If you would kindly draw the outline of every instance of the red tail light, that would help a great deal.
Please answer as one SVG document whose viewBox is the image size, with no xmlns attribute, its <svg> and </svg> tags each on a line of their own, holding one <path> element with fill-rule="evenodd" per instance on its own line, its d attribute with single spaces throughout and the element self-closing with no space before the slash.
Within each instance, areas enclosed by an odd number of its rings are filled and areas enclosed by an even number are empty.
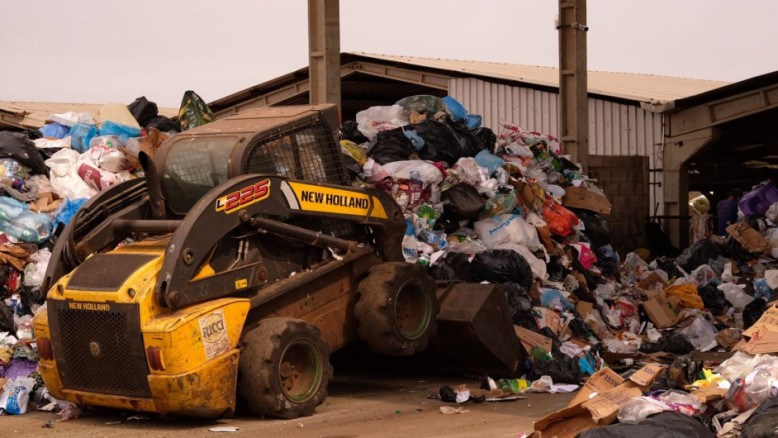
<svg viewBox="0 0 778 438">
<path fill-rule="evenodd" d="M 165 370 L 166 367 L 163 354 L 161 348 L 152 346 L 146 349 L 148 362 L 150 366 L 153 370 L 158 370 L 160 371 Z"/>
<path fill-rule="evenodd" d="M 52 345 L 50 339 L 45 337 L 37 338 L 38 351 L 40 359 L 46 360 L 50 361 L 54 359 Z"/>
</svg>

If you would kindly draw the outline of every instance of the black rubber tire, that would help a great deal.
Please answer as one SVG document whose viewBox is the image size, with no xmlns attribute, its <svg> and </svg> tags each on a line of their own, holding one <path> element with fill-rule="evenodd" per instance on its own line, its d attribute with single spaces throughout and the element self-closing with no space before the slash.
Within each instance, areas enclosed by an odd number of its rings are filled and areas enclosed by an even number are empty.
<svg viewBox="0 0 778 438">
<path fill-rule="evenodd" d="M 328 384 L 333 374 L 333 369 L 329 361 L 330 348 L 322 339 L 319 328 L 303 320 L 290 318 L 268 318 L 244 335 L 239 367 L 238 393 L 246 402 L 250 412 L 257 415 L 286 419 L 312 415 L 314 411 L 326 398 Z"/>
<path fill-rule="evenodd" d="M 437 317 L 440 307 L 436 295 L 436 283 L 425 271 L 423 266 L 400 262 L 387 262 L 371 267 L 368 276 L 358 284 L 359 298 L 355 306 L 355 316 L 358 322 L 358 337 L 367 344 L 369 349 L 377 353 L 395 356 L 410 356 L 426 349 L 437 328 Z"/>
</svg>

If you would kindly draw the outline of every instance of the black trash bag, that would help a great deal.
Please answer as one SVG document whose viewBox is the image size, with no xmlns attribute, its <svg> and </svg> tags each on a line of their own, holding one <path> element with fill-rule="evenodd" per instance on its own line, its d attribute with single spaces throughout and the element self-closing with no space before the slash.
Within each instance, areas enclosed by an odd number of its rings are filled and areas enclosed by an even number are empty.
<svg viewBox="0 0 778 438">
<path fill-rule="evenodd" d="M 158 115 L 158 108 L 156 103 L 147 100 L 146 96 L 141 96 L 127 106 L 128 109 L 140 126 L 145 126 L 150 119 Z"/>
<path fill-rule="evenodd" d="M 664 412 L 650 417 L 638 424 L 632 424 L 620 423 L 600 428 L 587 430 L 578 434 L 576 438 L 715 438 L 715 435 L 696 419 L 678 412 Z"/>
<path fill-rule="evenodd" d="M 741 245 L 737 240 L 730 236 L 729 235 L 722 246 L 721 244 L 721 255 L 728 258 L 734 259 L 740 262 L 746 262 L 752 259 L 753 257 L 750 252 Z"/>
<path fill-rule="evenodd" d="M 5 302 L 0 299 L 0 332 L 9 332 L 14 333 L 14 323 L 13 312 L 10 307 L 6 306 Z"/>
<path fill-rule="evenodd" d="M 458 220 L 471 219 L 476 219 L 485 205 L 484 201 L 476 188 L 466 183 L 460 183 L 451 187 L 442 193 L 441 199 L 448 202 L 444 204 L 444 212 L 449 213 Z"/>
<path fill-rule="evenodd" d="M 590 240 L 592 242 L 593 246 L 600 247 L 611 244 L 612 239 L 612 235 L 607 225 L 605 217 L 599 214 L 585 210 L 576 209 L 575 212 L 579 219 L 584 223 L 585 229 L 583 232 Z"/>
<path fill-rule="evenodd" d="M 483 127 L 478 127 L 480 128 L 471 129 L 470 132 L 480 143 L 483 149 L 487 150 L 491 152 L 494 148 L 497 141 L 497 137 L 495 133 L 489 128 Z"/>
<path fill-rule="evenodd" d="M 527 373 L 527 379 L 534 381 L 545 375 L 550 376 L 554 383 L 558 383 L 579 384 L 581 380 L 581 374 L 579 365 L 577 359 L 570 358 L 563 354 L 557 354 L 553 360 L 549 361 L 541 359 L 532 361 L 532 367 Z"/>
<path fill-rule="evenodd" d="M 461 228 L 458 218 L 450 211 L 446 212 L 445 208 L 443 213 L 436 221 L 434 226 L 434 230 L 442 230 L 448 235 L 452 234 Z"/>
<path fill-rule="evenodd" d="M 521 320 L 524 315 L 531 313 L 533 305 L 532 300 L 527 289 L 516 283 L 509 282 L 503 284 L 503 289 L 507 295 L 508 307 L 512 321 Z"/>
<path fill-rule="evenodd" d="M 152 129 L 156 129 L 162 132 L 180 132 L 180 128 L 179 124 L 175 121 L 165 116 L 159 115 L 149 119 L 144 126 L 148 130 Z"/>
<path fill-rule="evenodd" d="M 716 260 L 721 254 L 721 247 L 710 239 L 701 239 L 685 250 L 681 255 L 677 257 L 676 262 L 683 269 L 689 273 L 701 265 L 705 264 L 709 264 L 711 260 Z"/>
<path fill-rule="evenodd" d="M 450 167 L 454 165 L 458 159 L 465 156 L 459 139 L 452 128 L 445 123 L 432 120 L 426 120 L 418 124 L 414 125 L 415 132 L 424 140 L 424 145 L 420 152 L 420 157 L 425 160 L 446 162 Z"/>
<path fill-rule="evenodd" d="M 183 131 L 212 122 L 216 119 L 207 104 L 198 94 L 191 90 L 189 90 L 184 93 L 178 115 L 180 128 Z"/>
<path fill-rule="evenodd" d="M 571 271 L 560 264 L 555 262 L 553 261 L 547 265 L 547 270 L 549 281 L 562 282 Z"/>
<path fill-rule="evenodd" d="M 11 158 L 22 164 L 31 170 L 31 174 L 41 174 L 48 175 L 48 169 L 41 154 L 35 144 L 29 137 L 22 133 L 7 131 L 0 131 L 0 158 Z"/>
<path fill-rule="evenodd" d="M 406 137 L 402 128 L 395 128 L 395 129 L 378 132 L 374 143 L 367 153 L 368 156 L 372 158 L 378 163 L 382 165 L 388 163 L 398 161 L 407 160 L 417 152 L 411 141 Z"/>
<path fill-rule="evenodd" d="M 439 394 L 441 401 L 449 403 L 456 403 L 456 391 L 452 388 L 448 386 L 442 386 L 439 390 Z"/>
<path fill-rule="evenodd" d="M 363 135 L 361 131 L 358 130 L 358 126 L 357 122 L 353 120 L 345 121 L 341 126 L 340 131 L 340 135 L 341 139 L 351 141 L 357 144 L 361 144 L 369 141 L 369 139 Z"/>
<path fill-rule="evenodd" d="M 674 332 L 667 336 L 663 336 L 658 342 L 654 343 L 645 342 L 641 344 L 640 349 L 641 352 L 646 353 L 665 352 L 680 355 L 684 355 L 694 350 L 694 347 L 687 336 L 685 334 L 678 332 Z"/>
<path fill-rule="evenodd" d="M 761 298 L 757 298 L 750 303 L 744 307 L 743 314 L 743 330 L 747 329 L 757 322 L 762 316 L 766 309 L 767 305 L 766 301 Z"/>
<path fill-rule="evenodd" d="M 594 335 L 593 331 L 583 319 L 578 316 L 570 321 L 569 326 L 573 335 L 578 338 L 587 339 Z"/>
<path fill-rule="evenodd" d="M 452 131 L 459 144 L 461 151 L 463 157 L 473 157 L 483 150 L 488 150 L 490 153 L 494 147 L 494 143 L 490 144 L 482 142 L 479 138 L 474 135 L 464 122 L 456 122 L 449 120 L 447 120 L 446 124 Z"/>
<path fill-rule="evenodd" d="M 532 288 L 533 275 L 529 265 L 522 255 L 512 250 L 499 250 L 488 250 L 477 254 L 472 261 L 471 265 L 474 271 L 481 280 L 485 280 L 491 283 L 505 283 L 512 282 L 517 283 L 528 291 Z"/>
<path fill-rule="evenodd" d="M 679 278 L 685 275 L 678 269 L 678 267 L 674 261 L 666 257 L 656 258 L 657 267 L 667 273 L 669 278 Z"/>
<path fill-rule="evenodd" d="M 715 285 L 710 284 L 703 287 L 698 288 L 698 292 L 706 308 L 710 310 L 714 315 L 719 316 L 724 314 L 731 305 L 726 299 L 723 291 L 719 290 Z"/>
<path fill-rule="evenodd" d="M 645 224 L 644 229 L 649 250 L 653 258 L 662 257 L 669 257 L 673 258 L 678 256 L 681 252 L 679 248 L 675 247 L 672 243 L 668 235 L 663 231 L 659 222 L 652 219 Z"/>
<path fill-rule="evenodd" d="M 460 253 L 452 252 L 447 254 L 441 264 L 431 268 L 430 272 L 433 277 L 440 280 L 458 280 L 466 282 L 474 282 L 474 272 L 470 262 L 466 254 Z"/>
<path fill-rule="evenodd" d="M 770 438 L 775 437 L 778 430 L 778 397 L 774 397 L 763 402 L 741 428 L 741 438 Z"/>
</svg>

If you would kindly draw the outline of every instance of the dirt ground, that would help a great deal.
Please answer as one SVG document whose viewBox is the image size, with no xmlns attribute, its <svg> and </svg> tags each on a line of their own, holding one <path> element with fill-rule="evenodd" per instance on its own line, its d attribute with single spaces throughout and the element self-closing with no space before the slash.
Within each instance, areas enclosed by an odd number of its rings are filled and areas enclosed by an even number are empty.
<svg viewBox="0 0 778 438">
<path fill-rule="evenodd" d="M 255 419 L 241 414 L 233 418 L 214 421 L 204 421 L 186 418 L 163 419 L 150 414 L 139 420 L 129 420 L 130 416 L 138 414 L 114 411 L 90 412 L 75 420 L 61 421 L 55 414 L 44 412 L 31 412 L 25 415 L 0 417 L 0 437 L 54 436 L 59 437 L 134 437 L 149 435 L 155 437 L 180 437 L 184 434 L 190 437 L 236 436 L 282 436 L 286 438 L 309 437 L 343 438 L 354 437 L 517 437 L 520 432 L 532 433 L 534 421 L 567 405 L 574 394 L 527 394 L 524 400 L 455 405 L 428 398 L 444 385 L 455 386 L 464 383 L 473 388 L 478 388 L 478 381 L 459 377 L 431 377 L 419 375 L 406 375 L 402 377 L 367 375 L 358 372 L 339 376 L 338 372 L 330 386 L 330 395 L 313 416 L 292 420 Z M 470 413 L 445 415 L 440 412 L 440 406 L 461 406 Z M 241 429 L 235 433 L 217 433 L 208 430 L 218 426 L 235 426 Z M 51 428 L 45 427 L 50 420 Z"/>
</svg>

